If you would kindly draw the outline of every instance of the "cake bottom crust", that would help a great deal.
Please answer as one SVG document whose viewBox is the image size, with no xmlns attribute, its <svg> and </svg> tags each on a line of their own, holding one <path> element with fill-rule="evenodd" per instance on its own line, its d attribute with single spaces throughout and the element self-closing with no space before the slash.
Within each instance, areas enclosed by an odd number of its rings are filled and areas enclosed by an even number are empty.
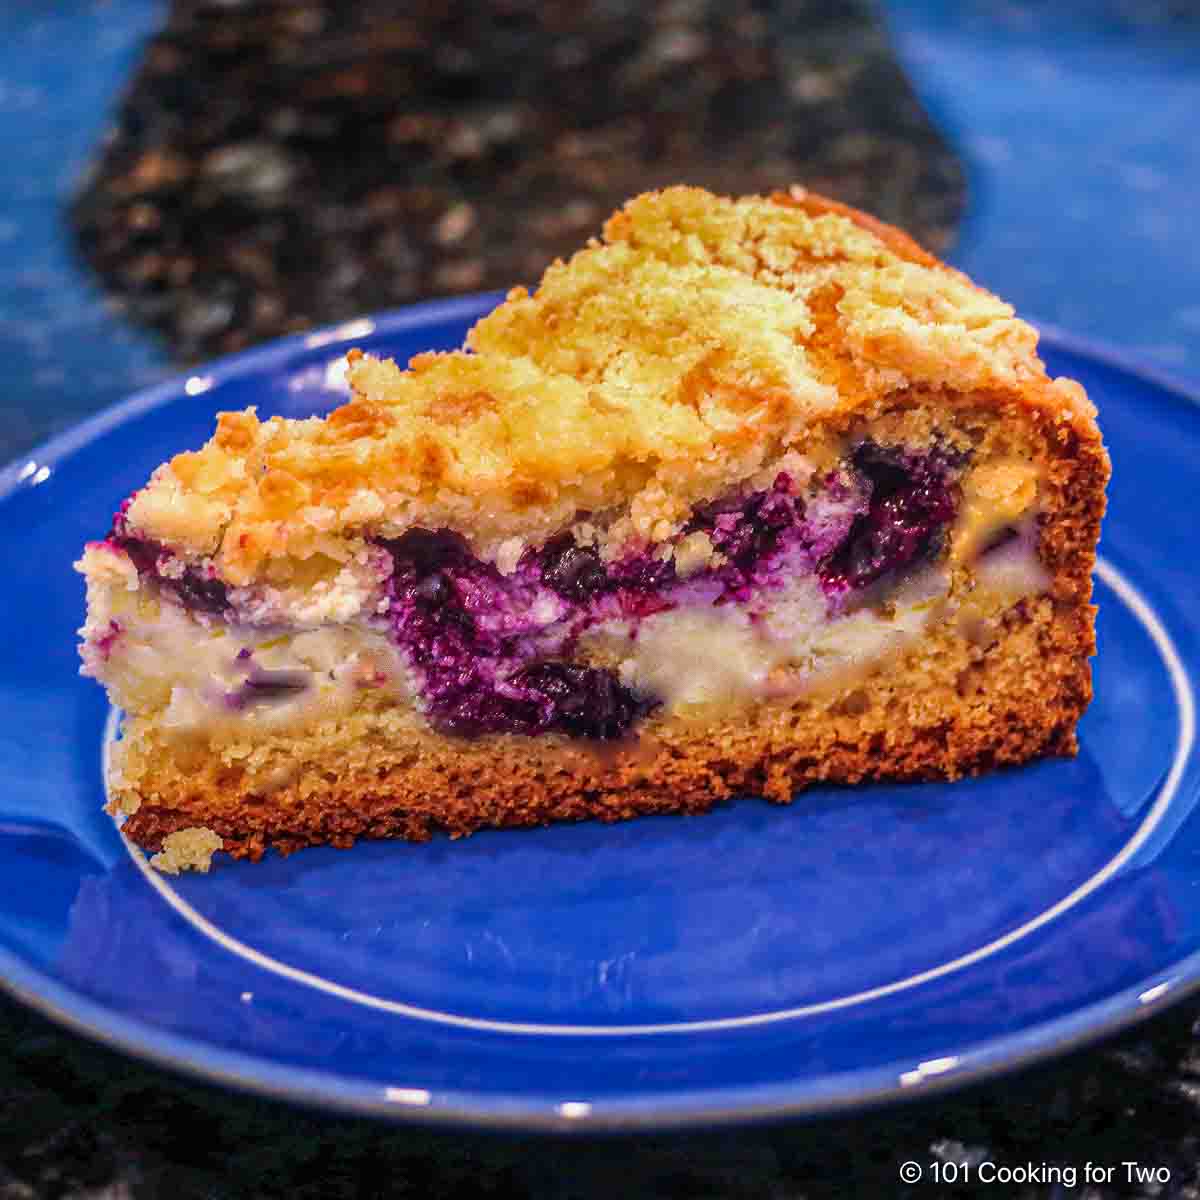
<svg viewBox="0 0 1200 1200">
<path fill-rule="evenodd" d="M 552 737 L 491 736 L 467 742 L 433 733 L 411 709 L 362 710 L 293 732 L 180 738 L 145 720 L 132 720 L 115 748 L 110 811 L 129 814 L 123 829 L 138 845 L 157 851 L 168 834 L 199 826 L 216 832 L 232 856 L 257 860 L 269 845 L 285 853 L 310 845 L 351 846 L 358 837 L 425 839 L 439 829 L 458 836 L 485 827 L 514 827 L 593 818 L 609 821 L 653 813 L 699 813 L 734 795 L 758 795 L 784 804 L 809 783 L 952 779 L 1047 755 L 1070 755 L 1076 751 L 1075 725 L 1091 698 L 1092 606 L 1044 597 L 1024 599 L 982 629 L 949 621 L 902 656 L 826 695 L 766 701 L 716 716 L 678 714 L 644 722 L 636 745 L 599 748 Z"/>
</svg>

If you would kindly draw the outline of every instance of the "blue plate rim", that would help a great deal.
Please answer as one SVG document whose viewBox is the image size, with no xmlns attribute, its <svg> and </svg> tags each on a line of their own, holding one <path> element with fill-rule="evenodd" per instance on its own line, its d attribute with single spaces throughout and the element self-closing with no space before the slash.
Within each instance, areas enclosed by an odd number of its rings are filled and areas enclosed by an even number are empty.
<svg viewBox="0 0 1200 1200">
<path fill-rule="evenodd" d="M 63 1027 L 107 1048 L 206 1083 L 313 1108 L 411 1123 L 539 1133 L 633 1132 L 718 1126 L 831 1115 L 936 1095 L 1020 1070 L 1113 1036 L 1171 1007 L 1200 990 L 1200 951 L 1105 999 L 1035 1027 L 962 1049 L 951 1060 L 934 1059 L 915 1065 L 908 1059 L 857 1071 L 809 1077 L 795 1083 L 682 1090 L 665 1097 L 619 1096 L 595 1103 L 581 1102 L 575 1094 L 507 1099 L 478 1092 L 440 1092 L 390 1098 L 383 1087 L 326 1072 L 283 1066 L 173 1033 L 121 1015 L 34 970 L 0 946 L 0 990 Z"/>
<path fill-rule="evenodd" d="M 0 990 L 58 1024 L 110 1049 L 205 1082 L 309 1107 L 415 1123 L 530 1132 L 621 1132 L 719 1125 L 832 1114 L 937 1094 L 1022 1069 L 1117 1034 L 1200 991 L 1200 949 L 1130 987 L 1050 1021 L 963 1047 L 954 1056 L 914 1065 L 909 1059 L 860 1070 L 807 1077 L 783 1084 L 684 1089 L 661 1096 L 618 1095 L 593 1104 L 564 1096 L 508 1097 L 481 1092 L 440 1090 L 422 1097 L 388 1097 L 380 1086 L 334 1073 L 277 1064 L 159 1028 L 113 1010 L 27 965 L 19 956 L 0 945 Z M 264 368 L 299 353 L 309 353 L 440 321 L 478 317 L 501 299 L 504 293 L 480 293 L 389 310 L 295 335 L 210 361 L 141 390 L 74 427 L 26 451 L 0 469 L 0 500 L 8 497 L 27 481 L 29 463 L 54 464 L 133 418 L 184 397 L 186 380 L 202 374 L 215 382 L 228 374 Z M 1044 345 L 1098 362 L 1197 406 L 1200 388 L 1101 341 L 1035 322 Z"/>
</svg>

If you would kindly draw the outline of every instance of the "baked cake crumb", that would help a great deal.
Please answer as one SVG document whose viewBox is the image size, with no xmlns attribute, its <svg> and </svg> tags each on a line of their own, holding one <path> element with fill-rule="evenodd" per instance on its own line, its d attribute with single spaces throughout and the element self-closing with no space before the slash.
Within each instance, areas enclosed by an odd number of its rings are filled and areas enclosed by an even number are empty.
<svg viewBox="0 0 1200 1200">
<path fill-rule="evenodd" d="M 206 874 L 210 870 L 213 855 L 224 847 L 223 839 L 210 829 L 203 827 L 188 827 L 166 835 L 162 840 L 162 849 L 150 859 L 150 865 L 165 874 L 177 875 L 182 871 L 191 870 Z"/>
</svg>

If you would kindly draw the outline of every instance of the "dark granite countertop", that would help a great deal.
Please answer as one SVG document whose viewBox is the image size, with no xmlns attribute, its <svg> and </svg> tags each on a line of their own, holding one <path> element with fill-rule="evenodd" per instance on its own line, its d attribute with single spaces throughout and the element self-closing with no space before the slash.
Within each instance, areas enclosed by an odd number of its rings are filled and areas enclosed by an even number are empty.
<svg viewBox="0 0 1200 1200">
<path fill-rule="evenodd" d="M 1136 1033 L 1044 1066 L 951 1096 L 861 1115 L 738 1129 L 614 1138 L 505 1136 L 406 1128 L 316 1114 L 191 1083 L 67 1035 L 35 1015 L 0 1000 L 0 1196 L 5 1200 L 110 1200 L 164 1196 L 185 1200 L 251 1196 L 347 1200 L 360 1197 L 505 1197 L 553 1200 L 605 1200 L 628 1196 L 683 1200 L 718 1197 L 788 1200 L 882 1196 L 1069 1198 L 1162 1197 L 1193 1198 L 1200 1194 L 1200 1004 L 1182 1004 Z M 1077 1188 L 1054 1182 L 1024 1186 L 977 1182 L 991 1170 L 1002 1168 L 1077 1168 Z M 934 1164 L 970 1166 L 976 1181 L 956 1184 L 933 1182 Z M 1170 1174 L 1166 1185 L 1130 1183 L 1123 1162 Z M 1114 1168 L 1112 1184 L 1087 1188 L 1081 1182 L 1085 1163 Z M 912 1186 L 901 1182 L 900 1167 L 910 1161 L 921 1165 L 924 1179 Z"/>
<path fill-rule="evenodd" d="M 683 176 L 721 188 L 765 187 L 797 177 L 905 223 L 1019 308 L 1200 381 L 1200 250 L 1189 226 L 1200 158 L 1191 125 L 1200 106 L 1200 19 L 1190 5 L 1160 1 L 1053 7 L 1022 0 L 884 5 L 887 30 L 913 85 L 900 72 L 875 11 L 865 3 L 496 4 L 508 43 L 475 14 L 430 62 L 419 21 L 379 5 L 179 3 L 170 12 L 154 0 L 72 0 L 0 9 L 0 316 L 0 349 L 8 379 L 0 402 L 0 461 L 180 365 L 273 334 L 420 297 L 505 284 L 576 241 L 626 191 Z M 1117 1040 L 949 1097 L 808 1123 L 621 1139 L 522 1138 L 392 1127 L 298 1110 L 196 1084 L 83 1041 L 9 1001 L 0 999 L 0 1200 L 51 1197 L 379 1196 L 1199 1196 L 1200 1003 L 1187 1002 Z M 349 179 L 329 180 L 356 113 L 389 154 Z M 503 171 L 544 202 L 516 224 L 481 201 Z M 1035 1169 L 1029 1184 L 978 1183 L 983 1163 Z M 973 1183 L 932 1182 L 935 1162 L 973 1169 Z M 1131 1182 L 1122 1162 L 1169 1171 L 1167 1182 Z M 1114 1167 L 1111 1183 L 1084 1186 L 1085 1162 Z M 922 1164 L 922 1183 L 901 1183 L 900 1163 Z M 337 247 L 336 264 L 307 253 L 326 240 Z M 287 104 L 272 94 L 274 72 L 287 76 Z M 388 183 L 401 166 L 411 188 Z"/>
</svg>

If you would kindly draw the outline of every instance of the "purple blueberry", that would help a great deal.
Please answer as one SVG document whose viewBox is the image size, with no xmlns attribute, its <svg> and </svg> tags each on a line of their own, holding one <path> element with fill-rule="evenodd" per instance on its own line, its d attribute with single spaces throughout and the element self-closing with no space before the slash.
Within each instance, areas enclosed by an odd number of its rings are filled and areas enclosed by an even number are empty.
<svg viewBox="0 0 1200 1200">
<path fill-rule="evenodd" d="M 576 737 L 609 740 L 623 736 L 638 717 L 648 710 L 648 703 L 621 685 L 612 672 L 563 662 L 529 662 L 529 636 L 546 631 L 531 625 L 530 611 L 540 588 L 548 587 L 570 603 L 569 615 L 577 617 L 585 602 L 613 589 L 596 553 L 559 538 L 533 558 L 522 562 L 514 576 L 502 577 L 495 567 L 474 557 L 462 541 L 449 533 L 414 530 L 387 544 L 396 565 L 390 586 L 393 635 L 421 676 L 423 696 L 431 721 L 443 731 L 469 737 L 487 733 L 536 734 L 555 730 Z"/>
<path fill-rule="evenodd" d="M 220 616 L 230 607 L 226 584 L 213 575 L 207 575 L 200 569 L 189 565 L 179 577 L 160 574 L 158 564 L 166 549 L 157 541 L 130 536 L 123 531 L 126 527 L 122 510 L 117 516 L 108 541 L 128 555 L 141 577 L 155 580 L 162 591 L 187 609 Z"/>
<path fill-rule="evenodd" d="M 598 740 L 616 740 L 625 735 L 636 721 L 657 706 L 655 702 L 639 696 L 622 684 L 611 670 L 563 662 L 541 662 L 522 669 L 513 681 L 519 686 L 526 687 L 546 698 L 551 705 L 545 728 L 576 737 Z"/>
<path fill-rule="evenodd" d="M 549 542 L 535 557 L 544 583 L 566 599 L 585 602 L 610 589 L 608 575 L 595 548 L 578 545 L 571 533 L 566 533 Z"/>
<path fill-rule="evenodd" d="M 229 606 L 229 602 L 226 585 L 221 580 L 214 578 L 205 578 L 197 569 L 189 567 L 180 578 L 173 580 L 159 580 L 161 585 L 174 592 L 178 600 L 185 608 L 217 615 L 222 615 Z"/>
<path fill-rule="evenodd" d="M 780 549 L 790 535 L 801 534 L 805 507 L 803 498 L 792 494 L 792 480 L 782 472 L 770 488 L 746 496 L 721 499 L 698 508 L 686 529 L 688 533 L 700 531 L 708 534 L 715 550 L 727 560 L 729 565 L 721 574 L 733 593 L 740 592 L 749 582 L 748 578 L 762 562 Z"/>
<path fill-rule="evenodd" d="M 934 557 L 942 545 L 945 530 L 957 511 L 957 493 L 954 477 L 962 457 L 935 449 L 921 455 L 867 441 L 859 444 L 851 458 L 852 467 L 869 482 L 871 493 L 867 511 L 856 518 L 845 540 L 820 567 L 819 574 L 826 591 L 835 595 L 865 588 L 885 575 L 899 572 Z"/>
</svg>

